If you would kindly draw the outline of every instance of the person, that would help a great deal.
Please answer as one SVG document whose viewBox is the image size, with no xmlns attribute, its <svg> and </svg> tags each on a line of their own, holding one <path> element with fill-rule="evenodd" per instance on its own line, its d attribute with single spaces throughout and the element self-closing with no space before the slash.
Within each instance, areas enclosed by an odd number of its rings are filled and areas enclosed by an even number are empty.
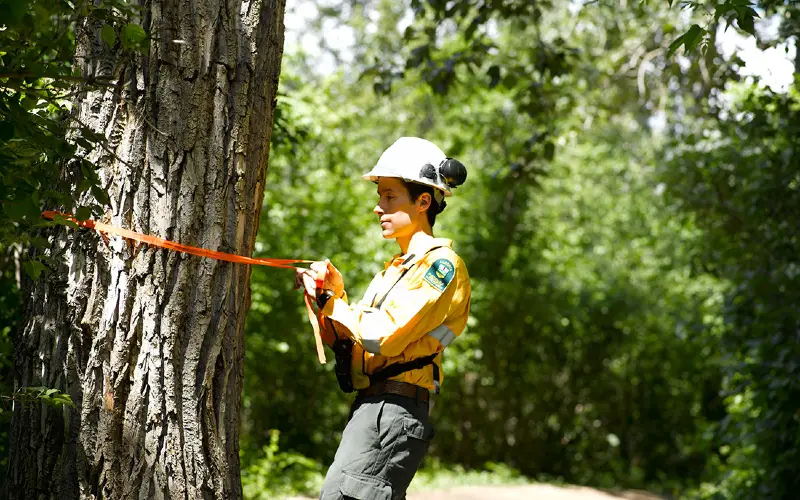
<svg viewBox="0 0 800 500">
<path fill-rule="evenodd" d="M 312 263 L 310 270 L 297 271 L 296 284 L 317 299 L 322 338 L 336 354 L 336 372 L 340 387 L 347 392 L 358 391 L 333 462 L 327 472 L 319 499 L 324 500 L 344 499 L 375 500 L 402 499 L 426 452 L 434 433 L 429 417 L 430 391 L 438 393 L 442 379 L 441 352 L 464 331 L 469 312 L 471 286 L 466 266 L 453 249 L 451 240 L 433 237 L 433 228 L 437 216 L 446 206 L 444 198 L 466 180 L 466 169 L 459 161 L 447 157 L 434 143 L 416 137 L 402 137 L 390 146 L 364 178 L 376 183 L 379 200 L 373 211 L 378 216 L 383 238 L 395 240 L 401 250 L 371 282 L 362 300 L 356 304 L 348 304 L 341 273 L 328 261 Z M 318 271 L 326 274 L 322 287 L 315 281 Z"/>
</svg>

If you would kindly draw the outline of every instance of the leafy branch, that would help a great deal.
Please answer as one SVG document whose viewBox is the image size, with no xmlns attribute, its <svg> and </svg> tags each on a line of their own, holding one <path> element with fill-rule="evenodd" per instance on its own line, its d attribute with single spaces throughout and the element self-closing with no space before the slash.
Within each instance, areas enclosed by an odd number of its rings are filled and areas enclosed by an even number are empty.
<svg viewBox="0 0 800 500">
<path fill-rule="evenodd" d="M 114 83 L 112 78 L 108 77 L 97 76 L 85 77 L 73 75 L 53 74 L 40 74 L 31 72 L 13 73 L 6 73 L 0 72 L 0 80 L 5 80 L 9 79 L 14 80 L 30 78 L 42 79 L 44 78 L 58 81 L 62 81 L 83 83 L 89 85 L 117 87 L 119 83 Z M 6 84 L 0 82 L 0 88 L 4 87 Z"/>
<path fill-rule="evenodd" d="M 709 42 L 712 31 L 722 21 L 726 21 L 726 30 L 735 21 L 738 28 L 756 38 L 755 25 L 755 19 L 761 18 L 755 8 L 756 4 L 748 0 L 730 0 L 706 2 L 698 0 L 677 2 L 681 10 L 689 9 L 695 11 L 702 11 L 708 20 L 703 26 L 696 23 L 691 25 L 687 31 L 673 40 L 668 49 L 668 55 L 672 55 L 683 45 L 685 55 L 691 52 L 699 45 L 705 50 Z M 670 8 L 675 4 L 675 0 L 667 0 Z"/>
<path fill-rule="evenodd" d="M 31 406 L 37 404 L 45 404 L 49 406 L 57 408 L 65 407 L 75 408 L 75 404 L 72 400 L 70 395 L 63 392 L 57 389 L 39 386 L 29 386 L 16 391 L 10 396 L 0 394 L 0 401 L 6 404 L 10 404 L 13 400 L 25 406 Z M 3 407 L 4 405 L 0 405 L 0 413 L 6 411 Z"/>
</svg>

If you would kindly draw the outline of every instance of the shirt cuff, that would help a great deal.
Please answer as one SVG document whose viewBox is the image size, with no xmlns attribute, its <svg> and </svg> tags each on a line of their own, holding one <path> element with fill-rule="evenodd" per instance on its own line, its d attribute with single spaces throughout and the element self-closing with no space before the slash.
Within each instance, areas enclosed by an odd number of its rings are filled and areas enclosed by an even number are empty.
<svg viewBox="0 0 800 500">
<path fill-rule="evenodd" d="M 321 294 L 317 296 L 316 300 L 317 306 L 321 309 L 323 309 L 334 295 L 333 291 L 328 290 L 324 290 Z"/>
<path fill-rule="evenodd" d="M 346 303 L 343 299 L 331 297 L 325 301 L 320 308 L 321 312 L 324 316 L 329 317 L 333 315 L 334 306 L 336 301 L 342 301 Z"/>
</svg>

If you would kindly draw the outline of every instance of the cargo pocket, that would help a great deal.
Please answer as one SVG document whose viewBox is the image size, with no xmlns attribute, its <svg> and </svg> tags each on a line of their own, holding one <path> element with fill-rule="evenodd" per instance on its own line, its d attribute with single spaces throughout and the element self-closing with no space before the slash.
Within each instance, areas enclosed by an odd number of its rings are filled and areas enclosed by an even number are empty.
<svg viewBox="0 0 800 500">
<path fill-rule="evenodd" d="M 340 491 L 345 498 L 359 500 L 391 500 L 392 496 L 392 489 L 390 485 L 382 479 L 352 472 L 347 471 L 343 471 L 340 486 Z"/>
<path fill-rule="evenodd" d="M 429 441 L 432 436 L 432 426 L 412 417 L 404 416 L 402 420 L 402 426 L 389 461 L 388 478 L 391 483 L 395 498 L 402 498 L 422 462 L 428 448 Z"/>
<path fill-rule="evenodd" d="M 422 421 L 413 418 L 403 417 L 403 426 L 406 435 L 410 438 L 422 441 L 427 445 L 433 434 L 433 430 L 431 425 L 426 426 Z"/>
</svg>

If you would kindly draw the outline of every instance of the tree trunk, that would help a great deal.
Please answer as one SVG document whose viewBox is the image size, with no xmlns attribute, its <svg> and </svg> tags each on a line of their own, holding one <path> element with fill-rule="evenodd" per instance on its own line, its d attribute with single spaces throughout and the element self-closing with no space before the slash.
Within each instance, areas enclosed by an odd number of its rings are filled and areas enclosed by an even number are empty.
<svg viewBox="0 0 800 500">
<path fill-rule="evenodd" d="M 107 243 L 93 231 L 62 229 L 52 234 L 55 270 L 27 287 L 24 328 L 17 339 L 15 353 L 15 385 L 56 387 L 71 395 L 78 408 L 15 407 L 12 420 L 11 459 L 7 484 L 9 498 L 214 498 L 240 498 L 238 431 L 242 384 L 244 319 L 250 304 L 249 267 L 144 246 L 136 248 L 115 236 Z M 106 76 L 119 85 L 80 93 L 73 112 L 80 123 L 109 138 L 107 146 L 85 153 L 95 164 L 112 201 L 107 213 L 112 224 L 188 244 L 247 255 L 252 253 L 261 209 L 274 107 L 283 45 L 284 0 L 144 0 L 141 20 L 150 37 L 148 55 L 125 53 L 118 42 L 112 50 L 99 39 L 101 23 L 86 19 L 78 29 L 76 63 L 85 77 Z M 67 171 L 79 171 L 79 159 L 72 160 Z"/>
</svg>

